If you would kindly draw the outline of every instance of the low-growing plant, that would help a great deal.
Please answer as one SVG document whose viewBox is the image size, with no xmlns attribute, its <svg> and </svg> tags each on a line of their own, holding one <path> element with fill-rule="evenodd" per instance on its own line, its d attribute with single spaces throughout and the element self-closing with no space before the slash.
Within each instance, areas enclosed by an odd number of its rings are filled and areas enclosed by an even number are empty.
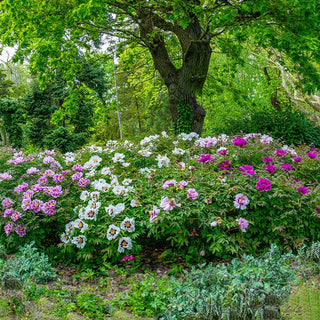
<svg viewBox="0 0 320 320">
<path fill-rule="evenodd" d="M 31 243 L 20 247 L 19 252 L 12 257 L 7 260 L 0 260 L 0 279 L 2 283 L 5 287 L 18 287 L 23 285 L 26 281 L 31 280 L 37 283 L 43 283 L 57 279 L 57 276 L 52 267 L 47 256 L 43 253 L 39 253 L 37 249 L 34 247 L 34 243 Z"/>
<path fill-rule="evenodd" d="M 296 274 L 290 263 L 290 259 L 293 258 L 292 254 L 283 254 L 274 244 L 265 255 L 259 258 L 247 255 L 243 255 L 240 259 L 233 259 L 229 264 L 207 265 L 199 265 L 186 272 L 179 278 L 165 277 L 158 279 L 153 275 L 147 276 L 138 282 L 134 282 L 126 296 L 119 294 L 117 299 L 112 302 L 118 306 L 127 307 L 133 312 L 142 315 L 152 315 L 160 319 L 262 319 L 279 318 L 280 305 L 290 293 L 290 286 Z"/>
</svg>

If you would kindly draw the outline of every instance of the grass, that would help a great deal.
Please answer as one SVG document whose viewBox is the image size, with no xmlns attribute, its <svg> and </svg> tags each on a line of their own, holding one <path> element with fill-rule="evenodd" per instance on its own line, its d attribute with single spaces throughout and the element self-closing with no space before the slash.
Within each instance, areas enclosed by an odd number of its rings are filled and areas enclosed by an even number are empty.
<svg viewBox="0 0 320 320">
<path fill-rule="evenodd" d="M 282 309 L 282 314 L 285 320 L 320 320 L 320 278 L 311 278 L 307 283 L 301 284 L 292 292 L 288 300 L 284 305 Z"/>
</svg>

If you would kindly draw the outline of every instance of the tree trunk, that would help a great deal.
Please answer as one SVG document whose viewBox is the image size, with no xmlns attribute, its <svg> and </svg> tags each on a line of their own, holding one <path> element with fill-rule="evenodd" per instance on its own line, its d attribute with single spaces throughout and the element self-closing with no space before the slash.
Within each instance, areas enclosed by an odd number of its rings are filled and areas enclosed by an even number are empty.
<svg viewBox="0 0 320 320">
<path fill-rule="evenodd" d="M 182 85 L 176 85 L 172 84 L 169 91 L 169 108 L 172 118 L 175 132 L 180 133 L 184 132 L 186 133 L 195 132 L 201 135 L 205 116 L 206 114 L 205 110 L 197 103 L 196 99 L 195 94 Z"/>
<path fill-rule="evenodd" d="M 7 136 L 5 128 L 1 128 L 2 130 L 3 145 L 6 146 L 7 146 Z"/>
<path fill-rule="evenodd" d="M 151 12 L 141 14 L 140 33 L 152 56 L 155 68 L 158 70 L 168 90 L 169 96 L 169 110 L 171 114 L 176 133 L 186 132 L 184 133 L 195 132 L 201 136 L 204 119 L 206 114 L 204 110 L 196 101 L 196 94 L 201 92 L 206 79 L 212 50 L 211 51 L 210 42 L 211 37 L 208 29 L 203 31 L 196 16 L 189 12 L 191 21 L 185 29 L 181 27 L 178 21 L 174 24 L 164 24 L 163 20 Z M 165 36 L 160 32 L 154 30 L 154 24 L 169 30 L 175 34 L 181 46 L 181 51 L 182 62 L 180 67 L 176 67 L 173 63 L 165 44 Z"/>
</svg>

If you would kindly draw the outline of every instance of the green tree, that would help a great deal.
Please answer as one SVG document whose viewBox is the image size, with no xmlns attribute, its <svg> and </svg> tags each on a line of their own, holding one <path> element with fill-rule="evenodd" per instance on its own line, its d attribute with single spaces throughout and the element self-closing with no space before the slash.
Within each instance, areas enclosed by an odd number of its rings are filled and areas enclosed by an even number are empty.
<svg viewBox="0 0 320 320">
<path fill-rule="evenodd" d="M 176 131 L 186 128 L 201 133 L 206 111 L 197 102 L 207 76 L 212 48 L 232 49 L 236 52 L 243 42 L 247 39 L 264 48 L 272 47 L 286 53 L 294 63 L 294 68 L 303 74 L 302 83 L 305 91 L 311 91 L 320 85 L 320 76 L 313 63 L 320 60 L 319 40 L 320 22 L 320 4 L 318 0 L 174 0 L 170 1 L 160 0 L 67 0 L 37 0 L 19 1 L 3 0 L 0 4 L 0 37 L 5 45 L 18 44 L 16 59 L 22 59 L 30 54 L 30 69 L 39 71 L 38 78 L 42 83 L 53 78 L 56 69 L 64 70 L 66 81 L 74 81 L 74 73 L 81 67 L 76 63 L 79 50 L 91 50 L 103 36 L 116 36 L 147 48 L 152 56 L 154 66 L 161 76 L 168 90 L 169 100 L 168 105 Z"/>
</svg>

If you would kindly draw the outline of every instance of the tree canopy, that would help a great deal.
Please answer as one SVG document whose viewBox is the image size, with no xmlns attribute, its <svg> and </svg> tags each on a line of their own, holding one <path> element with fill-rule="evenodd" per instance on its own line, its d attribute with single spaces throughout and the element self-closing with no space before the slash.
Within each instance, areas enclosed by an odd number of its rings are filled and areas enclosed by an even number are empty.
<svg viewBox="0 0 320 320">
<path fill-rule="evenodd" d="M 320 32 L 320 4 L 318 0 L 198 0 L 174 0 L 170 1 L 160 0 L 90 0 L 35 0 L 17 1 L 3 0 L 0 4 L 0 34 L 1 42 L 6 45 L 17 45 L 16 59 L 29 58 L 31 70 L 38 73 L 39 81 L 44 83 L 54 78 L 56 70 L 63 72 L 68 84 L 75 81 L 74 75 L 81 67 L 76 60 L 80 53 L 84 55 L 100 46 L 106 38 L 120 37 L 122 44 L 139 45 L 146 47 L 152 56 L 154 66 L 162 78 L 168 90 L 169 101 L 168 105 L 176 131 L 188 130 L 201 133 L 206 110 L 196 102 L 206 80 L 212 51 L 227 52 L 238 57 L 242 43 L 249 42 L 268 51 L 276 50 L 286 59 L 292 60 L 292 68 L 299 76 L 302 90 L 311 92 L 319 87 L 320 81 L 319 71 L 316 64 L 320 62 L 319 38 Z"/>
</svg>

